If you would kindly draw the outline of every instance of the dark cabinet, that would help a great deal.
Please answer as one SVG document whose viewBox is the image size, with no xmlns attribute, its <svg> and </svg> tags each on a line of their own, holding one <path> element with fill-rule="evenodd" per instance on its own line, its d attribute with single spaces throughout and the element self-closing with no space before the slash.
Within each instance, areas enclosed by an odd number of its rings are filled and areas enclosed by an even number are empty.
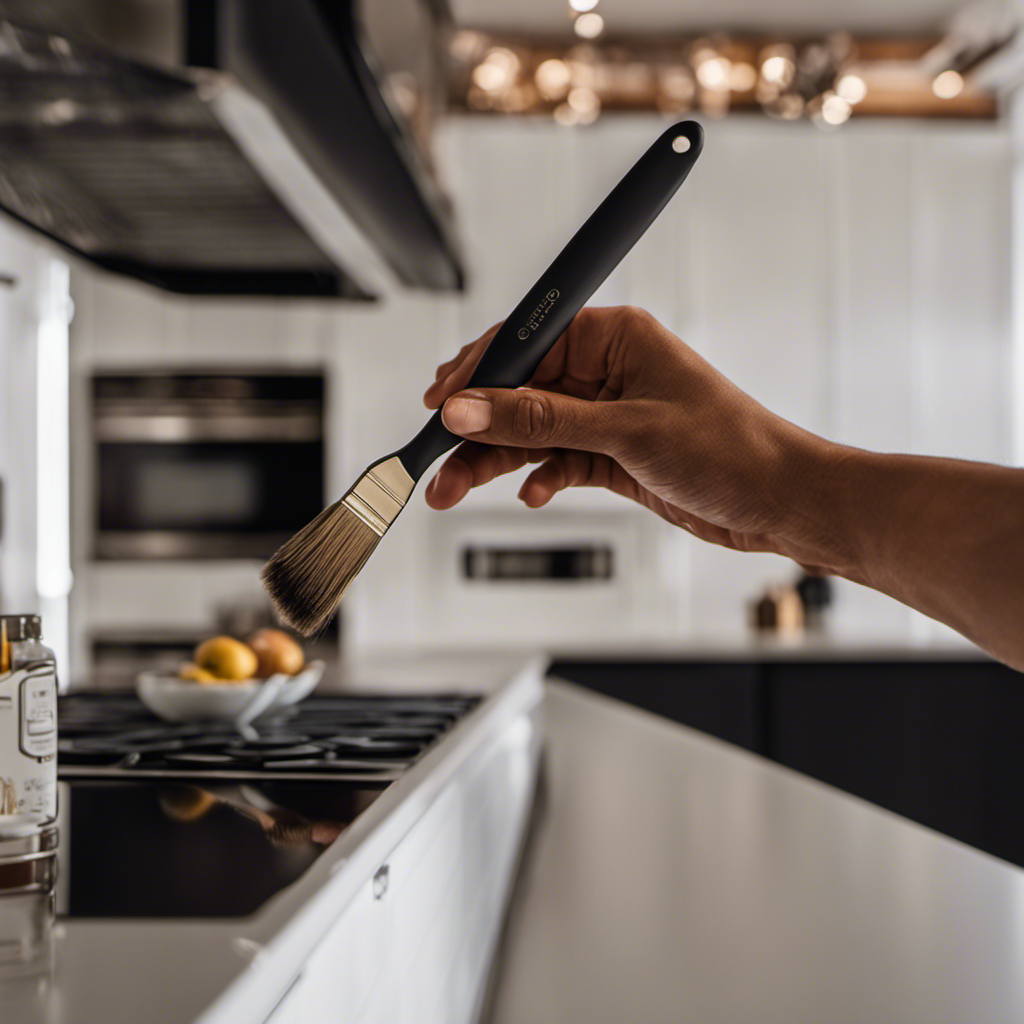
<svg viewBox="0 0 1024 1024">
<path fill-rule="evenodd" d="M 622 661 L 577 661 L 554 661 L 550 674 L 624 701 L 751 750 L 761 751 L 764 703 L 760 694 L 761 667 L 755 663 L 733 662 L 678 662 L 634 660 Z"/>
<path fill-rule="evenodd" d="M 1024 676 L 993 661 L 810 662 L 812 661 L 555 661 L 551 673 L 746 748 L 1016 864 L 1024 865 Z"/>
<path fill-rule="evenodd" d="M 988 852 L 1024 865 L 1024 677 L 994 662 L 782 663 L 765 666 L 766 755 L 777 761 Z"/>
</svg>

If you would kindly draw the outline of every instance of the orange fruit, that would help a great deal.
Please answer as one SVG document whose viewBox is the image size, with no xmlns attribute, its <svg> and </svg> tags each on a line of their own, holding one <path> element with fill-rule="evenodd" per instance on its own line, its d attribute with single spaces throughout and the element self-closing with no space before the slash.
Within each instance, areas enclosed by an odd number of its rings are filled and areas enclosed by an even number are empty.
<svg viewBox="0 0 1024 1024">
<path fill-rule="evenodd" d="M 266 678 L 279 673 L 294 675 L 303 669 L 305 658 L 302 648 L 291 636 L 280 630 L 265 627 L 253 634 L 247 641 L 249 646 L 256 654 L 258 661 L 256 673 L 260 678 Z"/>
</svg>

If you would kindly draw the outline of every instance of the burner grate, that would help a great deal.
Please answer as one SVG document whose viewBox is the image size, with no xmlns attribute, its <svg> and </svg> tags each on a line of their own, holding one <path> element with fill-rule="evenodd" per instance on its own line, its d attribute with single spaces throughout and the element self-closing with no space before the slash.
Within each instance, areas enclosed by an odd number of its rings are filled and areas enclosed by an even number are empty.
<svg viewBox="0 0 1024 1024">
<path fill-rule="evenodd" d="M 409 767 L 479 701 L 478 697 L 458 695 L 379 697 L 316 697 L 256 725 L 256 736 L 244 736 L 224 723 L 166 724 L 153 717 L 134 695 L 80 694 L 60 698 L 59 709 L 58 771 L 62 777 L 107 777 L 111 776 L 253 778 L 357 778 L 393 779 Z"/>
</svg>

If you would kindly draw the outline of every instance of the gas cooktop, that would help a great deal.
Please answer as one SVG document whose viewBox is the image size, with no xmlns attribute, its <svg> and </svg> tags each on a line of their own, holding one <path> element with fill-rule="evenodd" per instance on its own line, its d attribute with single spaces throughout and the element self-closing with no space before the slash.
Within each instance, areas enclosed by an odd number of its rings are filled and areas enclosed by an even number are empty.
<svg viewBox="0 0 1024 1024">
<path fill-rule="evenodd" d="M 218 723 L 170 724 L 154 718 L 134 695 L 81 693 L 59 699 L 59 837 L 56 903 L 60 916 L 95 918 L 235 917 L 251 914 L 277 892 L 297 880 L 329 845 L 398 777 L 480 700 L 462 695 L 313 697 L 276 717 L 257 722 L 245 735 Z"/>
<path fill-rule="evenodd" d="M 410 766 L 480 699 L 465 695 L 313 697 L 273 718 L 259 721 L 243 735 L 231 725 L 215 723 L 168 724 L 151 715 L 134 695 L 76 694 L 63 697 L 59 703 L 58 771 L 61 778 L 203 778 L 241 780 L 287 779 L 292 781 L 333 779 L 364 782 L 390 782 Z"/>
</svg>

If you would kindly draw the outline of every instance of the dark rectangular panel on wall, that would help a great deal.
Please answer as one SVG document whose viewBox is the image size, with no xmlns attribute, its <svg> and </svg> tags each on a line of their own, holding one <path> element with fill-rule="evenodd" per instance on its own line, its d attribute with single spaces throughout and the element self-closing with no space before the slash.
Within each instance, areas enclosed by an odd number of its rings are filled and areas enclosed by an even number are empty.
<svg viewBox="0 0 1024 1024">
<path fill-rule="evenodd" d="M 636 660 L 613 661 L 568 660 L 553 662 L 550 675 L 576 683 L 746 748 L 760 752 L 762 740 L 761 700 L 759 692 L 760 665 L 743 662 L 671 662 Z"/>
<path fill-rule="evenodd" d="M 1014 863 L 1024 863 L 1024 676 L 994 662 L 881 662 L 859 663 L 809 662 L 764 665 L 767 755 L 777 761 Z"/>
</svg>

